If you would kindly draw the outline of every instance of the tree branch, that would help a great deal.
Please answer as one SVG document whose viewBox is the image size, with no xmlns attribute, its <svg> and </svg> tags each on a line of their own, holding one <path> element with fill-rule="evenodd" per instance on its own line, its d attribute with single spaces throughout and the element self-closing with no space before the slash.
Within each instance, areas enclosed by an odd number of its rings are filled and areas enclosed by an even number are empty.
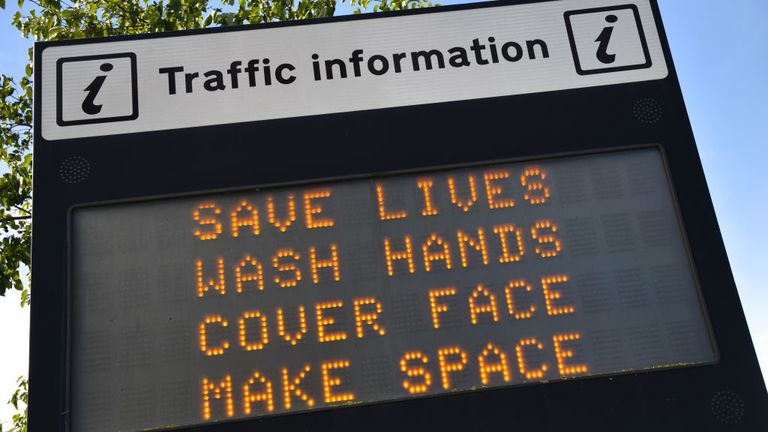
<svg viewBox="0 0 768 432">
<path fill-rule="evenodd" d="M 22 212 L 26 213 L 26 214 L 31 216 L 31 213 L 27 210 L 16 205 L 13 205 L 11 206 Z"/>
<path fill-rule="evenodd" d="M 18 216 L 2 219 L 1 218 L 0 223 L 8 222 L 12 221 L 21 220 L 27 220 L 32 218 L 32 216 L 30 215 L 28 216 Z"/>
<path fill-rule="evenodd" d="M 144 25 L 148 25 L 148 21 L 142 16 L 141 16 L 137 13 L 135 14 L 133 13 L 125 7 L 126 6 L 122 4 L 123 3 L 119 1 L 115 3 L 119 9 L 121 9 L 129 18 L 132 17 L 143 23 Z M 138 26 L 132 26 L 135 27 L 140 27 Z"/>
</svg>

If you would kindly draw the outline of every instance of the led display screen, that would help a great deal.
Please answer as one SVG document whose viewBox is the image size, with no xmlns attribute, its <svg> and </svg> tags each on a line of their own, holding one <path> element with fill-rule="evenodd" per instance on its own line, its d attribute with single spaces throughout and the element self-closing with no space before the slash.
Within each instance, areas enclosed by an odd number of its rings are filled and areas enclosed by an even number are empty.
<svg viewBox="0 0 768 432">
<path fill-rule="evenodd" d="M 466 391 L 715 362 L 716 354 L 661 154 L 655 147 L 635 150 L 428 171 L 416 173 L 77 208 L 71 216 L 71 408 L 73 432 L 138 431 Z"/>
</svg>

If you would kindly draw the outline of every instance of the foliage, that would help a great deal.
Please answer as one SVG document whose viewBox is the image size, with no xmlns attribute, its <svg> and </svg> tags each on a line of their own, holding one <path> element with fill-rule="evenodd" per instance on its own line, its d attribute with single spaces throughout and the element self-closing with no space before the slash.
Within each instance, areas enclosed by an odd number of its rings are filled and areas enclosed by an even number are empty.
<svg viewBox="0 0 768 432">
<path fill-rule="evenodd" d="M 28 400 L 28 381 L 23 377 L 19 377 L 17 381 L 18 386 L 8 403 L 12 405 L 17 412 L 13 417 L 10 432 L 27 432 L 26 407 Z M 3 427 L 0 423 L 0 432 L 3 432 Z"/>
<path fill-rule="evenodd" d="M 111 36 L 292 20 L 332 16 L 337 8 L 336 0 L 224 0 L 214 3 L 207 0 L 82 0 L 30 0 L 27 4 L 22 0 L 18 0 L 18 8 L 12 19 L 12 24 L 24 38 L 45 41 Z M 0 73 L 0 205 L 0 297 L 9 289 L 22 291 L 22 306 L 30 302 L 29 279 L 32 203 L 32 110 L 33 104 L 32 81 L 33 75 L 32 48 L 29 48 L 25 76 L 18 79 Z M 355 13 L 400 10 L 431 6 L 430 0 L 348 0 Z M 22 377 L 10 402 L 19 413 L 14 416 L 11 432 L 26 432 L 27 381 Z M 0 8 L 6 8 L 5 0 L 0 0 Z"/>
</svg>

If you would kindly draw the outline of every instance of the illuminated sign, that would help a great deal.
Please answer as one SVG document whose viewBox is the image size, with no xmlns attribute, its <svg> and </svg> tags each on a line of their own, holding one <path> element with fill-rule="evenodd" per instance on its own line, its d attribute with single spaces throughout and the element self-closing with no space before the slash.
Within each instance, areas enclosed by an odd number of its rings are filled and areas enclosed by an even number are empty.
<svg viewBox="0 0 768 432">
<path fill-rule="evenodd" d="M 763 430 L 768 423 L 766 394 L 722 244 L 654 0 L 575 0 L 469 5 L 428 10 L 111 39 L 44 43 L 36 46 L 35 155 L 30 430 L 72 432 L 357 430 L 588 430 Z"/>
<path fill-rule="evenodd" d="M 41 61 L 60 66 L 43 69 L 42 97 L 59 102 L 40 106 L 41 134 L 48 140 L 56 140 L 215 125 L 535 93 L 664 79 L 668 70 L 650 3 L 644 0 L 616 8 L 595 10 L 595 0 L 573 0 L 466 10 L 445 10 L 439 14 L 406 14 L 374 20 L 345 20 L 302 25 L 202 34 L 183 33 L 164 39 L 147 38 L 90 44 L 87 50 L 75 45 L 45 45 Z M 96 93 L 95 82 L 101 82 L 99 94 L 100 111 L 83 109 L 86 86 Z M 611 33 L 602 36 L 609 42 L 602 57 L 594 40 L 605 29 Z"/>
<path fill-rule="evenodd" d="M 75 431 L 100 431 L 115 423 L 100 411 L 119 402 L 123 394 L 140 396 L 157 409 L 151 414 L 120 419 L 118 430 L 133 430 L 364 403 L 415 396 L 713 362 L 715 355 L 659 150 L 650 149 L 436 171 L 405 175 L 78 209 L 73 212 L 73 411 L 94 415 L 73 418 Z"/>
</svg>

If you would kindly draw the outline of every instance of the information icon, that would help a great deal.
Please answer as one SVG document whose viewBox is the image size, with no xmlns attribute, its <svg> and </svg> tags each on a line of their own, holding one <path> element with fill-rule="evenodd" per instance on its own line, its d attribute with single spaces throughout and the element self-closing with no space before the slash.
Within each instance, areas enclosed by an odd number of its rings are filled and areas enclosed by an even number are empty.
<svg viewBox="0 0 768 432">
<path fill-rule="evenodd" d="M 620 6 L 569 11 L 565 13 L 565 20 L 577 74 L 584 75 L 649 68 L 652 64 L 638 8 L 633 4 Z"/>
<path fill-rule="evenodd" d="M 138 117 L 137 77 L 136 55 L 132 53 L 112 54 L 64 58 L 57 60 L 57 125 L 62 126 L 132 120 Z"/>
</svg>

